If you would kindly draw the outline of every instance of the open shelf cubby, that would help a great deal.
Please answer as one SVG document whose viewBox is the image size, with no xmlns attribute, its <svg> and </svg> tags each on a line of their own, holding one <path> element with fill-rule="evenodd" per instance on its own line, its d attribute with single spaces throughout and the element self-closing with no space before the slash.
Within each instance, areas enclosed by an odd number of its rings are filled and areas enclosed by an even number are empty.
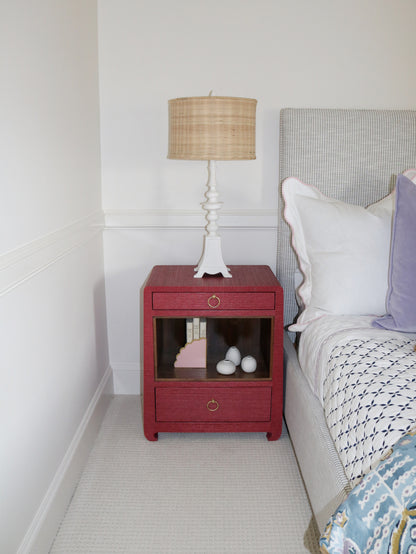
<svg viewBox="0 0 416 554">
<path fill-rule="evenodd" d="M 272 364 L 271 355 L 272 345 L 273 319 L 266 317 L 206 317 L 206 324 L 207 358 L 206 368 L 174 367 L 176 357 L 180 350 L 187 342 L 186 326 L 188 318 L 155 317 L 154 322 L 154 355 L 155 379 L 160 380 L 168 379 L 189 380 L 248 380 L 271 379 Z M 242 356 L 251 355 L 257 360 L 257 370 L 252 373 L 245 373 L 239 366 L 234 374 L 226 376 L 219 374 L 216 370 L 217 363 L 225 358 L 226 351 L 232 346 L 237 346 Z"/>
</svg>

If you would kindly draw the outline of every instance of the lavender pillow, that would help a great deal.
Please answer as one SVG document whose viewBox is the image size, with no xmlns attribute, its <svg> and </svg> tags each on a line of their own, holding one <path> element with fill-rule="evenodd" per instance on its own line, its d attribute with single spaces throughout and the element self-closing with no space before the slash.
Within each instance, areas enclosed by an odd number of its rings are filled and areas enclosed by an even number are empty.
<svg viewBox="0 0 416 554">
<path fill-rule="evenodd" d="M 416 332 L 416 184 L 403 175 L 399 175 L 396 184 L 396 204 L 393 222 L 389 275 L 389 287 L 387 295 L 387 314 L 373 321 L 374 326 L 396 331 L 409 332 Z"/>
</svg>

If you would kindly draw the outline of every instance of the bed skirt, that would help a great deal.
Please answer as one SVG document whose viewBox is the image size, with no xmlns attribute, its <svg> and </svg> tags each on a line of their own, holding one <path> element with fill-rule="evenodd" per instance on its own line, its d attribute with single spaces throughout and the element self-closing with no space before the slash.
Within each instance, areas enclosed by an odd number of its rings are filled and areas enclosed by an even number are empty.
<svg viewBox="0 0 416 554">
<path fill-rule="evenodd" d="M 350 484 L 345 474 L 329 433 L 321 407 L 317 398 L 311 391 L 299 365 L 295 348 L 288 335 L 285 332 L 284 342 L 285 362 L 285 390 L 284 413 L 286 423 L 289 433 L 319 530 L 323 531 L 329 519 L 340 503 L 344 501 L 351 489 Z"/>
</svg>

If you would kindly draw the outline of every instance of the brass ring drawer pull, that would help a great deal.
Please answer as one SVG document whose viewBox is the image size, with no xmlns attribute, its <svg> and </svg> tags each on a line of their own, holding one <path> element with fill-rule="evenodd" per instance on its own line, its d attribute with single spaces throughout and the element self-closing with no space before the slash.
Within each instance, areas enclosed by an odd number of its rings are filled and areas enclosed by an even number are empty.
<svg viewBox="0 0 416 554">
<path fill-rule="evenodd" d="M 214 294 L 215 295 L 210 296 L 208 300 L 208 305 L 209 307 L 214 309 L 219 307 L 221 302 L 219 297 Z"/>
<path fill-rule="evenodd" d="M 219 408 L 219 403 L 214 398 L 207 403 L 207 408 L 210 412 L 214 412 L 218 410 Z"/>
</svg>

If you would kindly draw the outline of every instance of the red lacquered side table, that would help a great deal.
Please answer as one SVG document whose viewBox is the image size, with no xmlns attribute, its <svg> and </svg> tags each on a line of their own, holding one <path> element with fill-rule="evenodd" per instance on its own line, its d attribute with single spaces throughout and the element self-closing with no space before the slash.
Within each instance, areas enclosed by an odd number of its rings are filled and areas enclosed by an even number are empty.
<svg viewBox="0 0 416 554">
<path fill-rule="evenodd" d="M 275 440 L 280 437 L 282 425 L 283 383 L 283 290 L 269 266 L 231 266 L 232 279 L 219 276 L 194 277 L 194 266 L 155 266 L 146 281 L 143 293 L 143 410 L 144 434 L 148 440 L 157 440 L 159 432 L 266 432 L 268 440 Z M 217 363 L 222 360 L 230 347 L 236 347 L 241 357 L 252 356 L 256 362 L 255 372 L 244 372 L 239 364 L 234 374 L 224 375 L 217 372 Z"/>
</svg>

